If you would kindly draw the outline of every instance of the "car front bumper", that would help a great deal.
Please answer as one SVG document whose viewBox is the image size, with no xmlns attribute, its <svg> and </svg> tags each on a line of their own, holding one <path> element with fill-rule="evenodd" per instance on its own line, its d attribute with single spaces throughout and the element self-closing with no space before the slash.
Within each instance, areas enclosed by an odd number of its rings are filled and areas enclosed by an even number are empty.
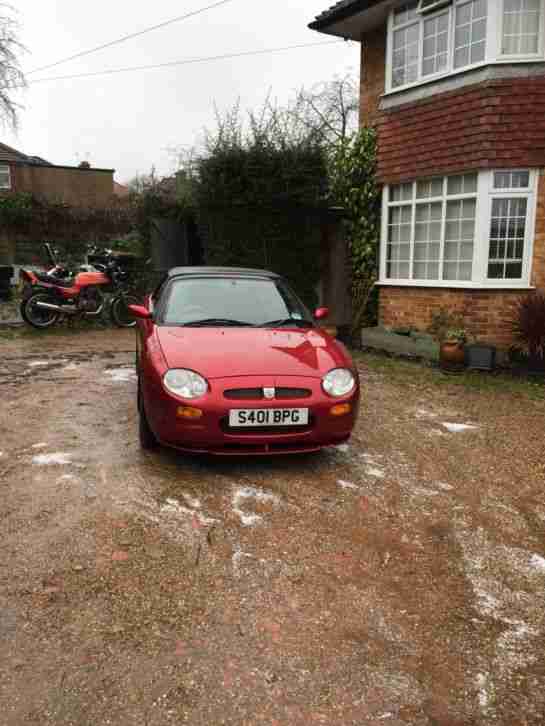
<svg viewBox="0 0 545 726">
<path fill-rule="evenodd" d="M 359 386 L 349 396 L 342 398 L 331 398 L 322 391 L 320 379 L 282 378 L 245 377 L 238 379 L 230 378 L 212 381 L 209 393 L 200 400 L 184 401 L 171 395 L 162 388 L 155 391 L 152 399 L 145 397 L 146 416 L 160 444 L 186 452 L 205 453 L 221 455 L 262 454 L 266 455 L 309 452 L 344 442 L 349 438 L 358 416 L 359 400 Z M 304 426 L 233 429 L 229 427 L 229 410 L 236 408 L 254 409 L 273 408 L 309 408 L 309 424 Z M 288 387 L 308 390 L 308 397 L 298 398 L 264 400 L 226 400 L 225 395 L 226 390 L 271 387 L 279 388 Z M 188 406 L 202 410 L 202 417 L 197 419 L 184 419 L 177 416 L 178 408 Z M 331 413 L 332 407 L 344 403 L 350 404 L 350 411 L 339 417 Z"/>
</svg>

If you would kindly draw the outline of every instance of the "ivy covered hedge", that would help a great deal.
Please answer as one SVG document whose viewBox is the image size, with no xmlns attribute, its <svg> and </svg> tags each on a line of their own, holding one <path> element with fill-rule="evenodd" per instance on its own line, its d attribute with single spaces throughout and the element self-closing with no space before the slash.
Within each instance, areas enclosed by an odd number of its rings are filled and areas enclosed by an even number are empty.
<svg viewBox="0 0 545 726">
<path fill-rule="evenodd" d="M 62 250 L 63 261 L 70 263 L 81 260 L 90 244 L 103 244 L 110 240 L 129 233 L 134 227 L 134 210 L 127 206 L 114 206 L 108 209 L 80 208 L 61 203 L 46 202 L 27 193 L 18 193 L 0 197 L 0 230 L 3 235 L 16 239 L 17 247 L 25 250 L 25 264 L 43 262 L 40 242 L 51 241 Z"/>
<path fill-rule="evenodd" d="M 284 275 L 311 308 L 317 303 L 315 288 L 320 278 L 321 212 L 327 207 L 325 196 L 327 172 L 324 154 L 318 146 L 305 143 L 281 143 L 278 137 L 264 139 L 253 137 L 233 143 L 217 143 L 199 160 L 195 196 L 199 228 L 208 264 L 266 268 Z"/>
</svg>

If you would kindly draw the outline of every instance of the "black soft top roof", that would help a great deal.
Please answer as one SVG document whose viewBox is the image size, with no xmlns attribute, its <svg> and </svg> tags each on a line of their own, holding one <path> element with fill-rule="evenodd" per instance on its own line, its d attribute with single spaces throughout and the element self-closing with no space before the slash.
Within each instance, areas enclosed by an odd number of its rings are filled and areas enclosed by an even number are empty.
<svg viewBox="0 0 545 726">
<path fill-rule="evenodd" d="M 281 276 L 273 272 L 261 269 L 234 267 L 204 266 L 188 266 L 184 267 L 176 267 L 169 270 L 168 275 L 169 278 L 187 276 L 220 276 L 224 275 L 257 276 L 273 278 L 280 278 Z"/>
</svg>

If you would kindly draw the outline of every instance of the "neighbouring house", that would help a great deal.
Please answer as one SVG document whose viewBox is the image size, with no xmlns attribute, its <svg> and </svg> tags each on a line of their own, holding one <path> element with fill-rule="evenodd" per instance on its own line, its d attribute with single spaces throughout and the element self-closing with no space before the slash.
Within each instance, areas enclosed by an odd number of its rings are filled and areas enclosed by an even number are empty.
<svg viewBox="0 0 545 726">
<path fill-rule="evenodd" d="M 379 322 L 386 327 L 428 328 L 433 311 L 443 307 L 463 313 L 467 328 L 479 338 L 506 348 L 512 343 L 511 323 L 515 301 L 525 292 L 545 285 L 545 0 L 416 0 L 408 3 L 389 0 L 342 0 L 318 16 L 309 27 L 323 33 L 361 42 L 361 123 L 376 127 L 378 135 L 378 175 L 383 188 Z"/>
<path fill-rule="evenodd" d="M 53 164 L 38 156 L 29 156 L 0 142 L 0 198 L 21 193 L 29 193 L 35 198 L 46 202 L 63 203 L 75 208 L 96 210 L 109 209 L 115 200 L 114 191 L 113 169 L 93 169 L 88 162 L 83 162 L 78 166 L 65 166 Z M 20 235 L 0 228 L 0 266 L 10 266 L 14 272 L 11 280 L 15 281 L 19 266 L 41 256 L 41 240 L 27 239 L 24 234 Z"/>
<path fill-rule="evenodd" d="M 85 162 L 78 166 L 68 166 L 56 165 L 36 156 L 29 156 L 0 142 L 0 194 L 28 192 L 49 202 L 62 202 L 79 207 L 106 207 L 111 204 L 114 193 L 113 169 L 95 169 Z"/>
</svg>

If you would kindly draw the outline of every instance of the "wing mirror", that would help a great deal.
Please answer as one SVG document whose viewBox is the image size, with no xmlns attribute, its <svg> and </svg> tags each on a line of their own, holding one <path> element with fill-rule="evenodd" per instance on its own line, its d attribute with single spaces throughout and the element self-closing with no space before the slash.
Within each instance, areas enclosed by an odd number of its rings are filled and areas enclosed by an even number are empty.
<svg viewBox="0 0 545 726">
<path fill-rule="evenodd" d="M 137 318 L 144 319 L 151 319 L 151 312 L 145 307 L 141 305 L 136 305 L 130 304 L 128 307 L 129 311 Z"/>
<path fill-rule="evenodd" d="M 329 308 L 325 307 L 319 307 L 321 308 L 316 309 L 314 313 L 314 319 L 317 320 L 325 320 L 329 315 Z"/>
</svg>

